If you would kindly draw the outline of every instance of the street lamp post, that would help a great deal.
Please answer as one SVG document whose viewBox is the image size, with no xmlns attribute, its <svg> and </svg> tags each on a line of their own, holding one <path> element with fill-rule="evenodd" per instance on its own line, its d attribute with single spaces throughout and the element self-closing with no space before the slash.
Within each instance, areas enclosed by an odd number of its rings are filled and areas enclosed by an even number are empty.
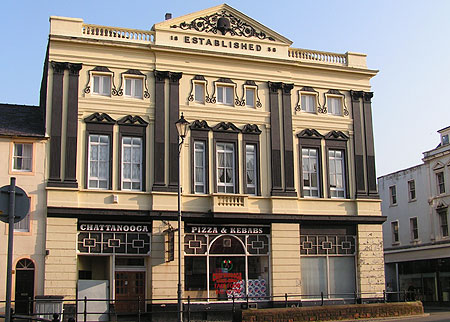
<svg viewBox="0 0 450 322">
<path fill-rule="evenodd" d="M 181 250 L 182 246 L 181 241 L 181 221 L 182 217 L 181 208 L 181 161 L 180 163 L 181 148 L 184 141 L 186 135 L 189 122 L 185 120 L 182 112 L 180 119 L 175 123 L 178 133 L 179 138 L 178 149 L 178 288 L 177 293 L 178 321 L 182 322 L 183 318 L 182 299 L 181 272 Z"/>
</svg>

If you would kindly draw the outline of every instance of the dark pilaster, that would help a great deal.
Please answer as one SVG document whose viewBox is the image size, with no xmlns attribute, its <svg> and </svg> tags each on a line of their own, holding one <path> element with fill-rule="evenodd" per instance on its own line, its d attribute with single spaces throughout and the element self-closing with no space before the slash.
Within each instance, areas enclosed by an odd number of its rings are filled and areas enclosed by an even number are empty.
<svg viewBox="0 0 450 322">
<path fill-rule="evenodd" d="M 368 190 L 369 196 L 374 197 L 378 197 L 376 182 L 375 156 L 374 147 L 373 127 L 372 123 L 371 100 L 373 96 L 373 92 L 365 92 L 363 96 L 364 122 L 365 127 L 366 149 L 367 178 L 368 186 Z"/>
<path fill-rule="evenodd" d="M 165 185 L 165 139 L 164 135 L 165 131 L 165 99 L 164 95 L 165 89 L 165 79 L 169 77 L 169 72 L 155 71 L 154 73 L 155 77 L 155 113 L 154 132 L 155 141 L 154 152 L 154 161 L 155 165 L 154 174 L 154 181 L 153 190 L 161 190 Z"/>
<path fill-rule="evenodd" d="M 356 198 L 363 197 L 367 195 L 366 183 L 366 178 L 364 168 L 364 148 L 363 144 L 364 136 L 362 125 L 362 115 L 361 104 L 360 104 L 363 93 L 362 91 L 351 91 L 352 114 L 353 116 L 354 140 L 355 166 L 356 188 Z"/>
<path fill-rule="evenodd" d="M 292 196 L 296 196 L 296 193 L 294 185 L 294 170 L 293 147 L 293 139 L 292 122 L 291 99 L 291 91 L 295 85 L 292 84 L 283 84 L 282 89 L 283 120 L 284 151 L 284 155 L 285 191 L 285 195 Z"/>
<path fill-rule="evenodd" d="M 175 123 L 179 118 L 179 81 L 182 77 L 182 73 L 178 73 L 170 72 L 169 75 L 169 143 L 169 191 L 177 191 L 178 187 L 178 179 L 179 175 L 178 170 L 178 133 L 176 129 Z"/>
<path fill-rule="evenodd" d="M 77 136 L 78 114 L 78 88 L 79 72 L 82 68 L 82 64 L 76 64 L 68 63 L 69 73 L 68 103 L 66 130 L 66 145 L 65 168 L 64 185 L 72 187 L 78 187 L 76 176 L 77 145 Z"/>
<path fill-rule="evenodd" d="M 282 192 L 281 165 L 281 157 L 280 134 L 280 126 L 279 111 L 278 92 L 282 86 L 282 82 L 268 82 L 269 92 L 270 109 L 271 145 L 271 161 L 272 195 L 276 195 Z"/>
<path fill-rule="evenodd" d="M 51 65 L 53 69 L 52 103 L 50 141 L 50 163 L 49 182 L 61 182 L 61 140 L 63 96 L 63 83 L 64 71 L 67 67 L 67 63 L 51 61 Z"/>
</svg>

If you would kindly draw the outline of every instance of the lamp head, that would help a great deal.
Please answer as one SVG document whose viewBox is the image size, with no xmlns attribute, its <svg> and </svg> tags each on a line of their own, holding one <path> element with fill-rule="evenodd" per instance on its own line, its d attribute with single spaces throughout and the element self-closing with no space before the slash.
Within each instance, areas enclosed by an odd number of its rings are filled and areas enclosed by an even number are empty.
<svg viewBox="0 0 450 322">
<path fill-rule="evenodd" d="M 183 115 L 183 113 L 181 113 L 181 116 L 179 120 L 175 122 L 176 127 L 178 132 L 179 137 L 183 138 L 186 136 L 187 130 L 189 123 L 190 122 L 186 121 Z"/>
</svg>

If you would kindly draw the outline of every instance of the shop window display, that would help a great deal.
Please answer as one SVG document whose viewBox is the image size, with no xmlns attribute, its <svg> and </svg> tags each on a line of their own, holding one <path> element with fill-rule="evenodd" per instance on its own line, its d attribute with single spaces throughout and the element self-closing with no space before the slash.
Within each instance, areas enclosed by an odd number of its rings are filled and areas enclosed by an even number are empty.
<svg viewBox="0 0 450 322">
<path fill-rule="evenodd" d="M 244 300 L 247 295 L 254 300 L 263 300 L 269 295 L 269 239 L 270 227 L 260 228 L 210 227 L 206 230 L 188 226 L 186 231 L 191 232 L 185 235 L 185 291 L 193 296 L 217 301 Z M 207 232 L 203 234 L 192 233 L 202 231 Z"/>
</svg>

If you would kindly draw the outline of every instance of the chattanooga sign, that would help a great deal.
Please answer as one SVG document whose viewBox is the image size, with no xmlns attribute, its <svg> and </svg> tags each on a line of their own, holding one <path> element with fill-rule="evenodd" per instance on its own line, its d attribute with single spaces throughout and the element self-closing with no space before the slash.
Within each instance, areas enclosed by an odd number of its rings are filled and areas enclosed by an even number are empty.
<svg viewBox="0 0 450 322">
<path fill-rule="evenodd" d="M 151 225 L 144 223 L 100 223 L 88 223 L 78 222 L 78 231 L 95 232 L 136 232 L 149 233 L 151 229 Z"/>
</svg>

